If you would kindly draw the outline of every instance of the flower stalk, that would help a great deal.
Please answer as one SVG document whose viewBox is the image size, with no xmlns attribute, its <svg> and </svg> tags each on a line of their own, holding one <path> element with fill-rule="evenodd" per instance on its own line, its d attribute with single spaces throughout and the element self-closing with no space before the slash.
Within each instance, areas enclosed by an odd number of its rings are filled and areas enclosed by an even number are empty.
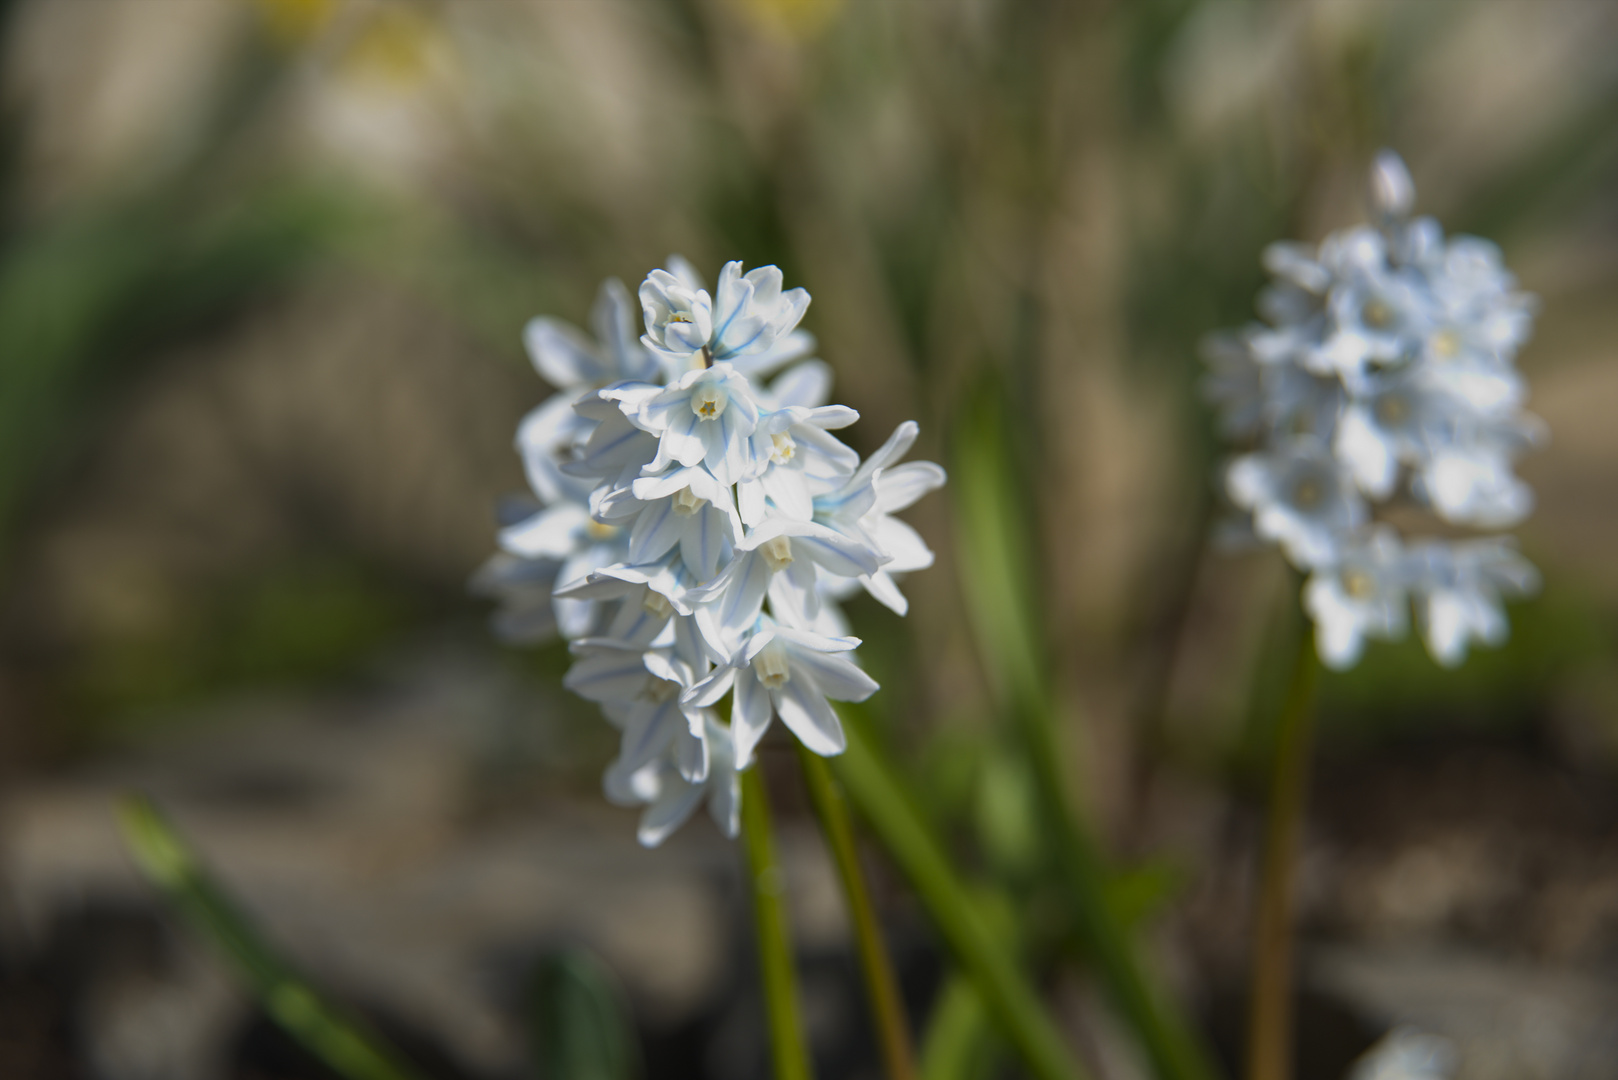
<svg viewBox="0 0 1618 1080">
<path fill-rule="evenodd" d="M 740 831 L 744 849 L 749 890 L 752 900 L 761 976 L 766 1007 L 775 1080 L 813 1080 L 813 1072 L 802 1024 L 786 904 L 784 876 L 774 841 L 766 792 L 760 769 L 755 767 L 741 773 Z"/>
<path fill-rule="evenodd" d="M 910 882 L 961 968 L 970 976 L 1001 1033 L 1021 1057 L 1030 1074 L 1041 1080 L 1086 1080 L 1088 1074 L 1067 1047 L 1037 995 L 979 909 L 895 775 L 858 723 L 845 723 L 849 749 L 831 763 L 850 798 Z"/>
<path fill-rule="evenodd" d="M 848 907 L 871 1014 L 886 1074 L 890 1080 L 917 1080 L 917 1067 L 907 1017 L 896 977 L 859 861 L 852 823 L 846 801 L 825 759 L 799 745 L 798 752 L 810 797 L 838 871 Z"/>
<path fill-rule="evenodd" d="M 1289 1080 L 1292 1069 L 1294 880 L 1306 799 L 1315 684 L 1319 665 L 1310 635 L 1300 635 L 1296 661 L 1277 727 L 1258 894 L 1248 1034 L 1248 1080 Z"/>
</svg>

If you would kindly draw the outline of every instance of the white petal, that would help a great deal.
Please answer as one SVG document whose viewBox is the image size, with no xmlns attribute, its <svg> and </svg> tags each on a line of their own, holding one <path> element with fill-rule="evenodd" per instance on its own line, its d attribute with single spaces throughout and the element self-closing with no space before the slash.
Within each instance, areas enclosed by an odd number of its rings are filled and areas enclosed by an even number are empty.
<svg viewBox="0 0 1618 1080">
<path fill-rule="evenodd" d="M 807 749 L 819 755 L 830 756 L 842 753 L 846 748 L 846 738 L 839 720 L 824 696 L 812 680 L 796 673 L 780 690 L 772 691 L 771 696 L 782 719 Z"/>
<path fill-rule="evenodd" d="M 523 332 L 524 344 L 538 373 L 559 390 L 597 382 L 605 377 L 605 370 L 595 346 L 575 327 L 551 317 L 539 317 L 529 321 Z"/>
<path fill-rule="evenodd" d="M 802 674 L 809 674 L 824 697 L 853 702 L 864 701 L 880 688 L 872 678 L 843 654 L 823 652 L 810 649 L 797 649 L 789 647 L 788 653 L 793 681 L 797 681 Z"/>
<path fill-rule="evenodd" d="M 522 522 L 502 530 L 498 533 L 498 543 L 502 549 L 512 554 L 531 559 L 543 558 L 564 559 L 575 553 L 579 546 L 579 533 L 589 523 L 588 513 L 583 506 L 573 503 L 562 503 L 548 508 Z"/>
<path fill-rule="evenodd" d="M 771 698 L 749 666 L 739 674 L 736 680 L 733 701 L 731 729 L 735 744 L 736 768 L 744 768 L 751 763 L 754 749 L 765 733 L 772 716 Z"/>
<path fill-rule="evenodd" d="M 690 784 L 677 777 L 668 783 L 665 789 L 643 814 L 637 832 L 637 839 L 644 846 L 650 848 L 657 847 L 690 817 L 700 800 L 704 790 L 702 786 Z"/>
<path fill-rule="evenodd" d="M 884 513 L 896 513 L 909 507 L 926 494 L 943 486 L 947 479 L 945 470 L 933 462 L 908 462 L 884 469 L 876 480 L 877 503 Z"/>
</svg>

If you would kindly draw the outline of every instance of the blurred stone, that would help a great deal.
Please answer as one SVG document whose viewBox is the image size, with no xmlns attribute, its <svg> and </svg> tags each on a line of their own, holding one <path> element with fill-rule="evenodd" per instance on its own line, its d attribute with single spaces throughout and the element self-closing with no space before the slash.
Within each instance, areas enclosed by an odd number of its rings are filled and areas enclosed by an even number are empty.
<svg viewBox="0 0 1618 1080">
<path fill-rule="evenodd" d="M 553 942 L 577 939 L 596 949 L 625 981 L 642 1022 L 663 1028 L 686 1022 L 728 982 L 747 925 L 736 880 L 737 850 L 700 818 L 655 852 L 641 849 L 633 840 L 633 816 L 605 805 L 590 783 L 584 790 L 552 759 L 559 728 L 578 722 L 549 694 L 517 681 L 492 661 L 450 651 L 406 658 L 382 686 L 363 695 L 303 696 L 215 705 L 190 720 L 191 734 L 8 791 L 0 815 L 0 868 L 13 896 L 12 933 L 41 942 L 55 920 L 88 904 L 156 905 L 156 896 L 134 871 L 114 829 L 111 804 L 120 792 L 139 789 L 155 798 L 277 944 L 322 984 L 432 1034 L 473 1070 L 500 1072 L 524 1060 L 520 960 Z M 145 970 L 108 971 L 85 1006 L 95 1054 L 125 1063 L 112 1080 L 211 1075 L 194 1064 L 240 1014 L 235 979 L 187 951 L 185 965 L 156 979 Z M 844 931 L 835 877 L 818 839 L 788 821 L 781 839 L 801 942 L 812 948 L 836 944 Z M 513 721 L 539 729 L 526 753 L 508 741 Z M 490 801 L 496 767 L 507 792 Z"/>
</svg>

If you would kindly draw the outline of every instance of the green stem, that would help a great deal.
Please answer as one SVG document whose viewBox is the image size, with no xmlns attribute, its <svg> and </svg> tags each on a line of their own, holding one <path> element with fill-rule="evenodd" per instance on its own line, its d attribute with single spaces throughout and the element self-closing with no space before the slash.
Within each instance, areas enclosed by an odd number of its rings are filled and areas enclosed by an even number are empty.
<svg viewBox="0 0 1618 1080">
<path fill-rule="evenodd" d="M 213 881 L 192 852 L 150 801 L 137 795 L 123 798 L 117 811 L 127 846 L 145 874 L 198 929 L 208 936 L 248 983 L 268 1014 L 293 1038 L 349 1080 L 420 1080 L 421 1075 L 395 1050 L 365 1031 L 359 1023 L 326 1001 L 267 944 L 258 930 Z"/>
<path fill-rule="evenodd" d="M 1318 667 L 1311 634 L 1300 636 L 1298 656 L 1279 719 L 1271 775 L 1269 811 L 1264 840 L 1255 933 L 1248 1038 L 1248 1075 L 1251 1080 L 1288 1080 L 1291 1074 L 1292 1048 L 1293 884 L 1306 795 L 1314 688 Z"/>
<path fill-rule="evenodd" d="M 917 1080 L 917 1067 L 909 1031 L 909 1026 L 892 963 L 886 948 L 860 864 L 852 824 L 845 799 L 825 759 L 797 743 L 810 798 L 819 819 L 841 879 L 849 911 L 870 1007 L 888 1080 Z"/>
<path fill-rule="evenodd" d="M 784 877 L 773 838 L 769 806 L 760 768 L 756 765 L 741 773 L 741 829 L 754 912 L 762 981 L 770 1031 L 775 1080 L 812 1080 L 813 1074 L 801 1020 L 784 892 Z"/>
<path fill-rule="evenodd" d="M 1171 1000 L 1150 984 L 1129 931 L 1110 908 L 1105 861 L 1067 794 L 1050 675 L 1043 660 L 1046 650 L 1028 568 L 1034 565 L 1015 474 L 1006 458 L 1008 439 L 992 393 L 963 422 L 953 472 L 957 501 L 957 531 L 962 544 L 962 587 L 985 668 L 1002 709 L 1013 716 L 1034 776 L 1036 793 L 1055 848 L 1079 938 L 1121 1016 L 1132 1028 L 1161 1080 L 1209 1080 L 1219 1074 L 1207 1050 Z"/>
<path fill-rule="evenodd" d="M 848 750 L 833 761 L 835 770 L 856 806 L 912 884 L 960 966 L 972 978 L 1004 1036 L 1021 1055 L 1029 1070 L 1041 1080 L 1081 1080 L 1088 1075 L 1069 1051 L 1036 994 L 969 897 L 940 847 L 903 791 L 895 775 L 863 732 L 845 716 Z"/>
<path fill-rule="evenodd" d="M 1107 875 L 1100 851 L 1082 826 L 1065 795 L 1058 744 L 1048 709 L 1027 702 L 1017 709 L 1041 801 L 1059 851 L 1061 868 L 1080 938 L 1120 1013 L 1132 1024 L 1158 1076 L 1171 1080 L 1211 1080 L 1219 1074 L 1188 1024 L 1149 983 L 1131 933 L 1113 911 L 1107 894 Z"/>
</svg>

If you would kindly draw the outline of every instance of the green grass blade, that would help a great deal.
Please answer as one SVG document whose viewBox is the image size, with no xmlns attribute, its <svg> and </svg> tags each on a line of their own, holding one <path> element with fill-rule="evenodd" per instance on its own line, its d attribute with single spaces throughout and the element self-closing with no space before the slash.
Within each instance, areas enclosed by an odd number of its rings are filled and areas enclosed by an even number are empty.
<svg viewBox="0 0 1618 1080">
<path fill-rule="evenodd" d="M 183 840 L 148 799 L 130 795 L 121 801 L 117 812 L 127 846 L 143 872 L 239 972 L 271 1018 L 294 1039 L 349 1080 L 423 1080 L 423 1076 L 398 1054 L 324 999 L 266 942 L 262 935 L 213 880 Z"/>
<path fill-rule="evenodd" d="M 611 971 L 591 952 L 573 947 L 544 957 L 537 969 L 529 1006 L 535 1056 L 542 1080 L 632 1080 L 642 1074 L 638 1040 L 622 990 Z"/>
<path fill-rule="evenodd" d="M 1013 951 L 1003 947 L 950 865 L 943 850 L 866 734 L 845 715 L 848 750 L 833 761 L 838 777 L 868 823 L 913 886 L 960 966 L 972 979 L 1002 1033 L 1039 1080 L 1081 1080 L 1088 1075 L 1065 1045 L 1036 993 L 1012 960 Z"/>
</svg>

